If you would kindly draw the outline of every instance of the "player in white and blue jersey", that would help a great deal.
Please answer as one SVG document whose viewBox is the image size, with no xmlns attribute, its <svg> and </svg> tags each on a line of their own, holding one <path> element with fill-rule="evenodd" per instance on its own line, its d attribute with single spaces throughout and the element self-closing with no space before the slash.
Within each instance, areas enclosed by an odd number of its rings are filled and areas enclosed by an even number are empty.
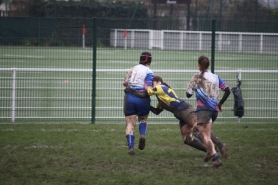
<svg viewBox="0 0 278 185">
<path fill-rule="evenodd" d="M 154 75 L 152 71 L 149 67 L 153 58 L 149 52 L 143 52 L 140 56 L 140 60 L 139 64 L 130 69 L 124 79 L 123 85 L 127 88 L 125 89 L 124 106 L 124 111 L 126 122 L 126 137 L 128 145 L 128 154 L 134 154 L 134 142 L 135 138 L 134 131 L 136 124 L 136 118 L 138 115 L 140 137 L 138 146 L 141 151 L 145 148 L 145 140 L 147 129 L 147 121 L 148 115 L 150 111 L 150 98 L 146 92 L 145 87 L 152 86 L 152 82 Z"/>
<path fill-rule="evenodd" d="M 222 111 L 222 105 L 227 99 L 231 92 L 228 86 L 219 76 L 212 73 L 208 71 L 210 63 L 208 57 L 204 56 L 200 56 L 198 60 L 198 66 L 200 73 L 195 74 L 191 79 L 187 86 L 187 90 L 186 92 L 188 99 L 192 96 L 194 92 L 196 92 L 197 114 L 197 127 L 201 135 L 205 145 L 207 149 L 207 153 L 203 161 L 206 162 L 212 158 L 213 162 L 211 166 L 218 167 L 222 165 L 219 154 L 216 151 L 211 138 L 211 130 L 212 124 L 216 119 L 218 115 L 218 111 Z M 225 92 L 222 98 L 219 102 L 219 104 L 217 100 L 219 95 L 219 89 Z M 227 150 L 227 145 L 224 146 Z"/>
</svg>

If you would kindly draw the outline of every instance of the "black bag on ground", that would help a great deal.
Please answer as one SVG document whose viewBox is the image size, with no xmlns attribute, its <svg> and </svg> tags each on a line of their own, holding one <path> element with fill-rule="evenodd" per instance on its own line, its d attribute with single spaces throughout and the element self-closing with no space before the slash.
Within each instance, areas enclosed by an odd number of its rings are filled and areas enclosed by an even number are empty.
<svg viewBox="0 0 278 185">
<path fill-rule="evenodd" d="M 237 86 L 232 88 L 231 91 L 233 92 L 234 96 L 234 116 L 236 116 L 240 118 L 244 115 L 244 101 L 242 95 L 241 89 L 240 86 L 240 81 Z"/>
</svg>

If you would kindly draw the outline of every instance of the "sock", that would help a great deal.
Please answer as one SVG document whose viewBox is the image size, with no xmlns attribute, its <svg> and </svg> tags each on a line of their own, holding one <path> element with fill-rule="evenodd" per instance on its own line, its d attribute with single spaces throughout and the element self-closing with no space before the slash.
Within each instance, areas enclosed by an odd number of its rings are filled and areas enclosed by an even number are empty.
<svg viewBox="0 0 278 185">
<path fill-rule="evenodd" d="M 128 146 L 129 150 L 131 148 L 134 148 L 134 141 L 135 137 L 132 131 L 130 134 L 126 135 Z"/>
<path fill-rule="evenodd" d="M 140 135 L 142 135 L 146 136 L 147 130 L 147 123 L 145 121 L 141 121 L 139 124 L 139 129 Z"/>
<path fill-rule="evenodd" d="M 211 139 L 212 141 L 218 148 L 219 149 L 221 150 L 223 146 L 222 142 L 217 138 L 215 134 L 211 131 Z"/>
<path fill-rule="evenodd" d="M 216 153 L 212 155 L 212 161 L 219 161 L 220 159 L 220 157 L 218 153 Z"/>
<path fill-rule="evenodd" d="M 204 152 L 207 152 L 207 150 L 203 143 L 198 140 L 194 138 L 192 141 L 189 141 L 188 145 Z M 183 143 L 187 144 L 186 141 Z"/>
<path fill-rule="evenodd" d="M 204 143 L 202 139 L 199 131 L 198 130 L 195 134 L 195 135 L 200 141 L 200 142 Z"/>
</svg>

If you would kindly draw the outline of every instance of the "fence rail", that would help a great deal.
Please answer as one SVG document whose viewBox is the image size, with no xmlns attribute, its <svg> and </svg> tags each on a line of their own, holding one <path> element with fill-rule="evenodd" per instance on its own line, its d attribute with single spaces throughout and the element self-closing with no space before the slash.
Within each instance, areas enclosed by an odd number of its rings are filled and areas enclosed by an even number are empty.
<svg viewBox="0 0 278 185">
<path fill-rule="evenodd" d="M 72 119 L 87 120 L 91 119 L 91 91 L 92 89 L 90 85 L 92 80 L 91 78 L 79 78 L 67 79 L 70 81 L 75 81 L 72 85 L 68 86 L 67 81 L 63 88 L 60 83 L 55 83 L 63 78 L 48 77 L 50 78 L 35 78 L 17 77 L 17 73 L 28 72 L 26 73 L 40 72 L 45 73 L 49 72 L 54 73 L 72 72 L 83 73 L 92 73 L 93 69 L 70 69 L 58 68 L 54 69 L 50 68 L 0 68 L 1 73 L 4 71 L 12 73 L 10 77 L 0 77 L 1 82 L 10 79 L 11 83 L 0 87 L 1 92 L 8 91 L 11 93 L 4 93 L 8 96 L 0 98 L 2 103 L 0 108 L 2 113 L 0 119 L 10 119 L 11 122 L 24 119 L 43 119 L 47 121 L 54 119 Z M 100 77 L 96 79 L 98 84 L 96 91 L 102 95 L 96 98 L 96 121 L 123 120 L 122 106 L 123 98 L 123 87 L 119 86 L 118 80 L 114 79 L 111 83 L 111 78 L 108 76 L 105 78 Z M 245 100 L 247 115 L 244 119 L 255 119 L 274 120 L 278 121 L 278 117 L 276 113 L 278 112 L 278 98 L 272 98 L 266 97 L 263 93 L 259 97 L 255 96 L 251 97 L 246 97 Z M 219 74 L 225 74 L 229 73 L 234 74 L 258 74 L 278 74 L 278 70 L 216 70 L 215 72 Z M 167 74 L 179 73 L 181 74 L 190 73 L 196 73 L 198 70 L 152 70 L 156 73 Z M 124 74 L 128 69 L 98 69 L 96 73 L 117 73 Z M 171 114 L 167 114 L 158 117 L 151 114 L 150 120 L 158 120 L 164 119 L 171 122 L 175 120 Z M 225 105 L 224 112 L 231 112 L 233 99 L 230 96 L 228 106 Z M 235 119 L 230 113 L 218 116 L 224 120 Z M 267 83 L 278 84 L 278 78 L 266 80 L 262 79 L 262 83 Z M 260 92 L 259 87 L 249 88 L 245 87 L 242 91 Z M 242 78 L 243 83 L 251 83 L 255 81 L 257 84 L 259 79 L 248 79 L 246 76 L 246 79 Z M 259 106 L 261 102 L 273 102 L 271 108 Z M 185 81 L 182 79 L 169 78 L 170 81 L 177 83 Z M 274 114 L 257 115 L 257 112 L 267 112 L 272 111 Z M 185 86 L 174 89 L 177 91 L 185 92 Z M 68 91 L 78 92 L 75 95 L 67 94 Z M 79 93 L 83 90 L 87 91 L 85 96 Z M 253 101 L 257 101 L 257 107 L 252 106 Z M 51 96 L 44 94 L 51 89 Z M 108 93 L 107 88 L 112 88 L 113 92 Z M 273 86 L 273 92 L 277 90 L 277 86 Z M 30 81 L 28 86 L 21 85 Z M 25 96 L 24 92 L 32 92 Z M 47 82 L 51 81 L 51 87 Z M 60 89 L 63 95 L 59 95 Z M 227 81 L 232 81 L 232 79 L 227 79 Z M 82 85 L 78 84 L 83 81 Z M 102 103 L 105 99 L 106 103 Z"/>
<path fill-rule="evenodd" d="M 110 45 L 114 47 L 135 48 L 143 48 L 152 49 L 157 48 L 163 50 L 203 50 L 211 51 L 211 32 L 207 31 L 193 31 L 171 30 L 154 30 L 132 29 L 111 29 L 110 34 Z M 262 33 L 240 32 L 223 32 L 215 31 L 216 46 L 215 47 L 216 51 L 222 51 L 243 52 L 249 53 L 256 52 L 268 54 L 274 54 L 278 53 L 278 33 Z M 126 37 L 124 37 L 124 32 L 127 32 Z"/>
</svg>

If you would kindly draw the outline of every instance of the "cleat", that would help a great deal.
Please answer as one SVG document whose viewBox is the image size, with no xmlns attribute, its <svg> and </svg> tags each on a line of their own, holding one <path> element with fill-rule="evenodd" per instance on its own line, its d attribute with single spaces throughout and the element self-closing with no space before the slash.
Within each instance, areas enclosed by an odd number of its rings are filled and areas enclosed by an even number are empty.
<svg viewBox="0 0 278 185">
<path fill-rule="evenodd" d="M 135 148 L 131 148 L 126 152 L 131 155 L 135 154 L 134 149 Z"/>
<path fill-rule="evenodd" d="M 212 165 L 210 166 L 217 168 L 221 166 L 223 166 L 223 165 L 220 159 L 216 161 L 213 161 Z"/>
<path fill-rule="evenodd" d="M 228 145 L 225 143 L 224 143 L 222 148 L 221 148 L 220 152 L 222 156 L 222 157 L 226 159 L 228 155 Z"/>
<path fill-rule="evenodd" d="M 217 168 L 221 166 L 222 166 L 222 162 L 221 161 L 218 153 L 215 153 L 212 158 L 213 163 L 212 164 L 211 166 Z"/>
<path fill-rule="evenodd" d="M 143 150 L 145 147 L 145 136 L 144 135 L 140 135 L 138 148 L 141 150 Z"/>
<path fill-rule="evenodd" d="M 204 162 L 208 162 L 212 157 L 208 152 L 206 154 L 205 153 Z"/>
</svg>

